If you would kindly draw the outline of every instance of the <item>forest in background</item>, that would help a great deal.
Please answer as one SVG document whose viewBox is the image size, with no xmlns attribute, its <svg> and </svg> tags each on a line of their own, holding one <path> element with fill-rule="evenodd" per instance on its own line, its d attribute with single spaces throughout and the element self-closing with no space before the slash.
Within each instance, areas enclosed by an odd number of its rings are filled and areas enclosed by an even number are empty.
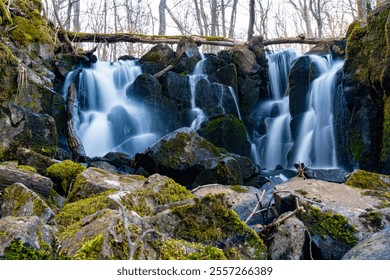
<svg viewBox="0 0 390 280">
<path fill-rule="evenodd" d="M 357 19 L 364 21 L 370 11 L 385 0 L 281 0 L 277 1 L 267 0 L 150 0 L 143 1 L 135 0 L 43 0 L 45 14 L 47 18 L 68 31 L 98 33 L 129 33 L 153 35 L 187 35 L 218 36 L 244 41 L 255 35 L 262 35 L 265 39 L 272 38 L 281 38 L 301 36 L 308 38 L 335 38 L 344 36 L 350 23 Z M 107 44 L 101 43 L 98 47 L 97 56 L 103 60 L 116 60 L 120 55 L 128 54 L 139 57 L 149 49 L 151 45 L 126 43 Z M 217 47 L 206 46 L 203 51 L 214 52 L 219 51 Z M 302 46 L 299 50 L 306 51 L 307 46 Z"/>
</svg>

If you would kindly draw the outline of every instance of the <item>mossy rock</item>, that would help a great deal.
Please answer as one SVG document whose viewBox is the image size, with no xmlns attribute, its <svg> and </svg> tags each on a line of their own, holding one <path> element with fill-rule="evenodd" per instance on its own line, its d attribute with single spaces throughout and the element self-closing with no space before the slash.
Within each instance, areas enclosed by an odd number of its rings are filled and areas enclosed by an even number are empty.
<svg viewBox="0 0 390 280">
<path fill-rule="evenodd" d="M 248 228 L 246 224 L 241 221 L 236 213 L 227 206 L 224 194 L 213 195 L 206 196 L 200 200 L 196 199 L 195 205 L 191 205 L 178 207 L 172 210 L 172 213 L 178 217 L 179 222 L 174 231 L 175 236 L 190 242 L 198 242 L 209 245 L 215 246 L 222 249 L 228 259 L 266 259 L 266 248 L 261 238 L 252 230 Z"/>
<path fill-rule="evenodd" d="M 14 239 L 11 243 L 5 250 L 4 255 L 4 259 L 7 260 L 47 260 L 51 259 L 51 253 L 46 250 L 41 250 L 33 248 L 32 248 L 18 239 Z"/>
<path fill-rule="evenodd" d="M 17 83 L 16 85 L 17 77 L 17 70 L 18 60 L 16 56 L 15 56 L 7 45 L 3 43 L 0 43 L 0 90 L 2 93 L 0 96 L 0 104 L 5 103 L 3 102 L 9 101 L 14 93 L 14 89 L 17 88 Z"/>
<path fill-rule="evenodd" d="M 164 260 L 226 260 L 226 256 L 222 250 L 216 247 L 208 245 L 203 245 L 199 243 L 194 243 L 182 240 L 170 239 L 164 240 L 156 240 L 153 245 L 156 249 L 158 253 L 159 259 Z"/>
<path fill-rule="evenodd" d="M 65 161 L 51 165 L 46 171 L 47 176 L 52 179 L 54 183 L 60 184 L 64 193 L 68 193 L 69 188 L 70 186 L 75 180 L 77 176 L 78 175 L 86 169 L 84 166 L 78 163 L 74 162 L 70 160 L 65 160 Z"/>
<path fill-rule="evenodd" d="M 377 208 L 381 208 L 390 207 L 390 176 L 381 174 L 374 173 L 362 170 L 355 170 L 350 176 L 347 181 L 346 184 L 350 186 L 364 190 L 363 194 L 366 195 L 378 198 L 381 201 L 379 205 L 376 205 Z"/>
</svg>

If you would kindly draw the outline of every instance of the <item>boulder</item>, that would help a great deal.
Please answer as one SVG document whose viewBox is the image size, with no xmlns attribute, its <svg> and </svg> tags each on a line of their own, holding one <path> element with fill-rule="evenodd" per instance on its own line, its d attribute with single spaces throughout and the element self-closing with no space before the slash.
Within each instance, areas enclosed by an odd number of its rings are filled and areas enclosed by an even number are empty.
<svg viewBox="0 0 390 280">
<path fill-rule="evenodd" d="M 68 194 L 69 189 L 76 179 L 77 175 L 84 171 L 85 167 L 79 163 L 74 162 L 70 160 L 64 160 L 66 161 L 56 163 L 47 168 L 46 172 L 48 177 L 51 178 L 58 192 L 64 194 Z"/>
<path fill-rule="evenodd" d="M 90 168 L 91 167 L 95 167 L 103 169 L 112 173 L 128 174 L 133 173 L 133 171 L 130 167 L 131 163 L 131 157 L 128 155 L 123 153 L 117 152 L 110 152 L 105 155 L 106 156 L 100 157 L 96 157 L 92 159 L 90 159 L 88 163 Z"/>
<path fill-rule="evenodd" d="M 303 250 L 306 238 L 305 233 L 306 233 L 305 226 L 299 219 L 295 217 L 291 217 L 279 226 L 277 227 L 270 244 L 268 248 L 268 255 L 269 259 L 274 260 L 299 260 L 303 258 Z M 282 215 L 287 215 L 291 212 L 287 212 Z"/>
<path fill-rule="evenodd" d="M 21 165 L 31 166 L 35 168 L 38 172 L 39 173 L 46 176 L 46 172 L 47 168 L 56 163 L 58 163 L 58 161 L 46 156 L 40 154 L 28 149 L 22 148 L 18 148 L 17 152 L 18 160 L 18 164 Z"/>
<path fill-rule="evenodd" d="M 90 167 L 77 176 L 72 188 L 69 193 L 68 197 L 68 201 L 70 202 L 85 198 L 104 192 L 112 190 L 135 190 L 142 187 L 144 183 L 145 179 L 143 176 L 135 175 L 127 175 L 113 174 L 101 169 Z"/>
<path fill-rule="evenodd" d="M 44 224 L 41 219 L 36 216 L 29 217 L 5 217 L 0 220 L 0 259 L 17 260 L 33 260 L 52 259 L 54 255 L 54 249 L 51 244 L 54 244 L 56 231 L 53 227 Z"/>
<path fill-rule="evenodd" d="M 232 55 L 235 66 L 236 64 L 238 75 L 243 77 L 248 76 L 252 76 L 250 75 L 256 74 L 259 69 L 259 65 L 257 63 L 255 54 L 251 51 L 249 50 L 247 46 L 238 46 L 233 49 L 233 53 Z"/>
<path fill-rule="evenodd" d="M 153 46 L 149 51 L 140 58 L 141 67 L 144 73 L 155 74 L 159 72 L 174 62 L 175 56 L 174 52 L 171 47 L 166 44 L 158 44 Z"/>
<path fill-rule="evenodd" d="M 177 46 L 176 53 L 176 60 L 174 64 L 174 68 L 173 71 L 180 74 L 181 73 L 187 74 L 192 73 L 196 65 L 202 58 L 200 53 L 196 44 L 191 37 L 182 37 L 180 41 Z"/>
<path fill-rule="evenodd" d="M 176 181 L 190 188 L 209 183 L 234 184 L 242 184 L 244 175 L 248 178 L 248 166 L 245 167 L 240 165 L 240 157 L 236 155 L 227 153 L 217 148 L 206 140 L 198 135 L 196 132 L 189 128 L 181 128 L 163 137 L 154 145 L 146 150 L 145 152 L 136 154 L 134 158 L 134 168 L 146 170 L 149 174 L 158 173 L 166 175 L 172 178 Z M 253 168 L 250 170 L 256 171 L 252 162 Z"/>
<path fill-rule="evenodd" d="M 316 258 L 325 259 L 340 259 L 345 253 L 359 242 L 371 235 L 374 229 L 370 224 L 373 220 L 370 212 L 377 212 L 381 201 L 377 198 L 369 196 L 365 196 L 361 190 L 342 184 L 331 183 L 323 181 L 310 179 L 304 180 L 296 178 L 275 187 L 275 204 L 279 213 L 295 210 L 295 198 L 298 197 L 300 202 L 304 207 L 305 211 L 298 214 L 298 218 L 304 223 L 311 235 L 312 243 L 313 247 L 317 248 L 319 253 L 316 254 Z M 388 224 L 386 220 L 386 216 L 374 215 L 381 223 Z"/>
<path fill-rule="evenodd" d="M 237 154 L 243 156 L 250 157 L 251 150 L 250 143 L 247 139 L 246 129 L 243 123 L 238 119 L 232 115 L 225 115 L 211 120 L 207 122 L 203 123 L 201 129 L 198 130 L 199 135 L 203 137 L 210 142 L 216 146 L 225 149 L 229 152 Z"/>
<path fill-rule="evenodd" d="M 0 108 L 0 158 L 16 159 L 16 152 L 18 147 L 28 148 L 38 153 L 49 156 L 53 156 L 56 153 L 57 137 L 55 122 L 53 118 L 46 114 L 35 114 L 28 110 L 14 104 L 10 104 L 6 107 Z"/>
<path fill-rule="evenodd" d="M 37 216 L 46 224 L 53 218 L 55 214 L 52 210 L 41 197 L 20 183 L 16 183 L 4 189 L 3 200 L 0 213 L 2 218 L 9 216 L 20 217 L 26 217 Z"/>
<path fill-rule="evenodd" d="M 0 164 L 0 191 L 2 191 L 9 186 L 15 183 L 21 183 L 28 188 L 41 195 L 46 198 L 50 198 L 50 192 L 53 187 L 53 182 L 48 178 L 38 174 L 34 172 L 34 170 L 18 166 L 11 164 Z"/>
<path fill-rule="evenodd" d="M 337 183 L 345 183 L 347 180 L 347 174 L 344 170 L 340 169 L 313 169 L 307 168 L 304 172 L 305 177 L 308 179 L 313 179 Z"/>
<path fill-rule="evenodd" d="M 345 254 L 342 258 L 342 260 L 390 260 L 390 227 L 374 234 L 368 238 L 362 241 L 355 246 Z"/>
<path fill-rule="evenodd" d="M 210 184 L 201 186 L 193 190 L 193 194 L 200 199 L 208 195 L 224 194 L 227 203 L 237 214 L 241 220 L 245 222 L 252 212 L 261 196 L 262 191 L 256 188 L 248 186 L 235 185 L 231 186 L 216 184 Z M 264 224 L 268 222 L 264 220 L 265 216 L 263 215 L 255 215 L 248 221 L 248 225 L 260 224 Z M 262 203 L 263 206 L 270 202 L 263 198 Z"/>
</svg>

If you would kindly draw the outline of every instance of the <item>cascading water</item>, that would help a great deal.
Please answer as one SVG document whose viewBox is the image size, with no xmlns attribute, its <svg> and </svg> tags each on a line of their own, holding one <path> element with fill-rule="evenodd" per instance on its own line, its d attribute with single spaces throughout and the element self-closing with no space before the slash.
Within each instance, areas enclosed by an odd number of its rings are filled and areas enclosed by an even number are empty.
<svg viewBox="0 0 390 280">
<path fill-rule="evenodd" d="M 199 129 L 201 124 L 206 118 L 206 117 L 202 109 L 198 108 L 196 105 L 196 86 L 199 81 L 203 79 L 207 79 L 207 75 L 204 72 L 204 67 L 206 60 L 206 59 L 202 53 L 201 55 L 201 60 L 197 63 L 193 72 L 189 77 L 189 83 L 191 94 L 191 110 L 194 116 L 194 119 L 191 124 L 191 128 L 195 130 Z"/>
<path fill-rule="evenodd" d="M 158 135 L 150 132 L 148 112 L 144 106 L 130 99 L 126 95 L 126 89 L 128 85 L 132 83 L 141 72 L 140 66 L 136 66 L 135 61 L 103 62 L 98 61 L 91 69 L 83 69 L 79 77 L 78 97 L 79 107 L 79 126 L 74 128 L 80 139 L 84 147 L 87 156 L 102 156 L 111 151 L 123 152 L 132 155 L 147 147 L 158 139 Z M 65 93 L 68 89 L 64 87 Z"/>
<path fill-rule="evenodd" d="M 284 51 L 272 53 L 267 55 L 269 66 L 269 76 L 271 91 L 271 100 L 262 103 L 256 111 L 256 118 L 258 122 L 259 131 L 255 135 L 256 150 L 259 155 L 261 165 L 267 169 L 274 169 L 277 165 L 281 165 L 287 168 L 287 154 L 293 145 L 291 137 L 290 128 L 289 98 L 285 94 L 288 87 L 288 75 L 292 63 L 298 56 L 296 52 L 292 50 L 286 50 Z"/>
<path fill-rule="evenodd" d="M 311 56 L 311 58 L 317 65 L 321 74 L 318 78 L 313 81 L 308 97 L 306 108 L 306 113 L 304 114 L 297 139 L 297 149 L 294 157 L 294 162 L 303 162 L 305 165 L 318 168 L 332 168 L 337 167 L 337 162 L 333 122 L 332 95 L 334 91 L 337 73 L 342 67 L 345 62 L 341 61 L 333 62 L 330 56 L 324 58 L 316 56 Z"/>
</svg>

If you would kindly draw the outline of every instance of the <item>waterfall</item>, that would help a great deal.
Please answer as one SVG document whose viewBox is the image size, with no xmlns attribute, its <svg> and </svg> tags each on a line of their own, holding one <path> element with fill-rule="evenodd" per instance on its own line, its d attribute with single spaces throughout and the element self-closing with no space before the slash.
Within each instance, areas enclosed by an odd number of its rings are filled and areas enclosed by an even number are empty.
<svg viewBox="0 0 390 280">
<path fill-rule="evenodd" d="M 259 161 L 264 168 L 269 169 L 274 169 L 277 165 L 281 165 L 287 168 L 287 154 L 293 145 L 289 126 L 291 118 L 289 111 L 289 100 L 285 93 L 288 87 L 288 75 L 292 63 L 298 55 L 293 49 L 272 53 L 267 55 L 269 66 L 269 75 L 271 95 L 269 101 L 265 101 L 257 108 L 256 113 L 257 127 L 259 128 L 255 133 L 255 141 L 257 154 L 259 155 Z"/>
<path fill-rule="evenodd" d="M 196 86 L 199 81 L 203 79 L 207 79 L 207 75 L 204 72 L 205 65 L 206 59 L 202 53 L 201 56 L 201 60 L 197 63 L 193 72 L 189 77 L 189 83 L 191 94 L 191 112 L 193 113 L 194 119 L 191 124 L 191 128 L 195 130 L 199 129 L 201 124 L 206 118 L 205 114 L 202 109 L 198 108 L 196 104 Z"/>
<path fill-rule="evenodd" d="M 150 131 L 149 126 L 149 117 L 147 109 L 142 105 L 133 100 L 129 99 L 126 95 L 126 89 L 135 79 L 141 73 L 141 69 L 134 61 L 102 62 L 98 61 L 91 69 L 82 69 L 79 78 L 78 94 L 79 110 L 79 126 L 74 128 L 84 147 L 87 156 L 91 157 L 96 156 L 102 156 L 111 151 L 123 152 L 132 155 L 147 147 L 158 139 L 158 136 Z M 68 88 L 64 88 L 65 93 Z"/>
<path fill-rule="evenodd" d="M 335 84 L 337 76 L 337 72 L 343 67 L 344 61 L 333 62 L 329 56 L 324 58 L 316 56 L 310 56 L 312 60 L 316 62 L 320 69 L 320 76 L 314 80 L 311 86 L 306 105 L 306 112 L 303 117 L 297 139 L 297 148 L 294 157 L 294 162 L 303 162 L 305 165 L 318 168 L 332 168 L 337 167 L 337 161 L 333 121 L 332 95 L 335 89 Z"/>
</svg>

